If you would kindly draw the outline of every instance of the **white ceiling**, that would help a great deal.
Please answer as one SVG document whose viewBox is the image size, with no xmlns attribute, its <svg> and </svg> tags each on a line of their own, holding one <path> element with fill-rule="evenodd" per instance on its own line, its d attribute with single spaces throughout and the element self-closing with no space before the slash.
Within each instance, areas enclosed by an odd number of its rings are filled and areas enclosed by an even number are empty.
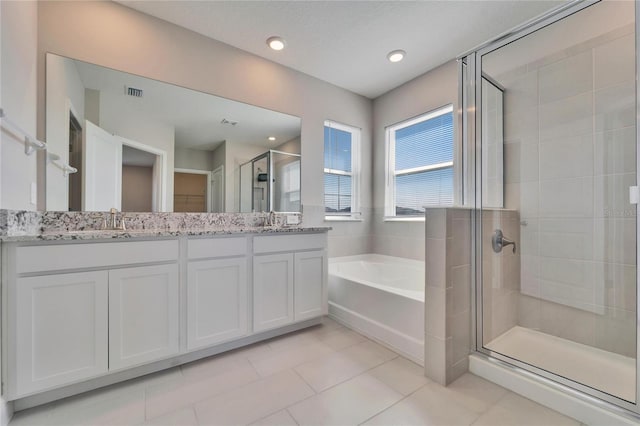
<svg viewBox="0 0 640 426">
<path fill-rule="evenodd" d="M 458 55 L 510 29 L 563 3 L 559 0 L 545 0 L 387 1 L 198 1 L 116 0 L 120 3 L 178 25 L 371 98 L 376 97 L 454 58 Z M 269 49 L 265 42 L 268 36 L 280 35 L 287 41 L 287 48 L 279 53 Z M 386 60 L 387 53 L 396 49 L 404 49 L 408 54 L 403 62 L 392 64 Z"/>
<path fill-rule="evenodd" d="M 76 60 L 66 59 L 74 62 L 84 87 L 100 91 L 102 96 L 106 96 L 125 110 L 133 110 L 138 111 L 151 120 L 173 126 L 175 130 L 175 145 L 184 148 L 204 150 L 213 150 L 224 141 L 262 146 L 271 148 L 300 136 L 301 118 L 185 88 Z M 144 90 L 143 98 L 135 98 L 125 94 L 125 87 L 132 87 Z M 235 126 L 220 123 L 224 119 L 238 122 Z M 267 141 L 269 136 L 277 137 L 275 142 Z"/>
</svg>

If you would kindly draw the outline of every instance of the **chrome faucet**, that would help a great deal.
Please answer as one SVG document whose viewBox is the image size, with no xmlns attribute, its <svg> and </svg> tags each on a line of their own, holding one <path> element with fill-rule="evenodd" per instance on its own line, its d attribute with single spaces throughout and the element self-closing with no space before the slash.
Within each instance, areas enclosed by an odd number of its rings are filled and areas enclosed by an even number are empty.
<svg viewBox="0 0 640 426">
<path fill-rule="evenodd" d="M 110 211 L 110 228 L 112 229 L 116 229 L 117 227 L 117 214 L 118 212 L 116 208 L 111 208 Z"/>
<path fill-rule="evenodd" d="M 274 211 L 272 210 L 271 210 L 266 220 L 266 225 L 269 226 L 275 226 L 276 224 L 276 215 Z"/>
<path fill-rule="evenodd" d="M 122 215 L 119 222 L 117 217 L 118 211 L 116 208 L 111 208 L 109 212 L 109 219 L 108 224 L 106 219 L 103 220 L 102 229 L 105 230 L 126 230 L 125 218 Z"/>
<path fill-rule="evenodd" d="M 516 251 L 516 242 L 505 237 L 504 236 L 502 230 L 496 229 L 492 237 L 492 248 L 495 253 L 500 253 L 504 247 L 511 245 L 512 247 L 512 251 L 515 255 Z"/>
</svg>

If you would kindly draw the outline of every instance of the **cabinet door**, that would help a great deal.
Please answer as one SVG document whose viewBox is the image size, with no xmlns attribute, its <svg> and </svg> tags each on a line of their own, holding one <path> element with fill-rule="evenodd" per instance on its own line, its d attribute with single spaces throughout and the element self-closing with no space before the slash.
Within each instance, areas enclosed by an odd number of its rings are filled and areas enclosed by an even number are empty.
<svg viewBox="0 0 640 426">
<path fill-rule="evenodd" d="M 292 252 L 284 254 L 255 256 L 253 272 L 254 296 L 253 304 L 254 308 L 254 331 L 260 331 L 274 328 L 292 323 L 294 319 L 293 304 L 293 279 L 294 273 Z"/>
<path fill-rule="evenodd" d="M 187 345 L 189 350 L 212 345 L 224 341 L 243 336 L 247 334 L 247 258 L 238 258 L 191 262 L 188 266 L 187 297 Z"/>
<path fill-rule="evenodd" d="M 51 275 L 18 279 L 16 283 L 16 323 L 15 336 L 16 388 L 14 393 L 18 396 L 96 376 L 107 371 L 108 337 L 108 279 L 107 272 L 94 272 Z"/>
<path fill-rule="evenodd" d="M 179 293 L 178 266 L 174 264 L 122 269 L 109 271 L 109 370 L 117 369 L 144 363 L 170 356 L 179 352 Z"/>
<path fill-rule="evenodd" d="M 324 250 L 295 253 L 295 277 L 294 296 L 295 320 L 298 321 L 316 317 L 323 315 L 326 296 L 325 292 L 327 263 L 326 255 Z"/>
</svg>

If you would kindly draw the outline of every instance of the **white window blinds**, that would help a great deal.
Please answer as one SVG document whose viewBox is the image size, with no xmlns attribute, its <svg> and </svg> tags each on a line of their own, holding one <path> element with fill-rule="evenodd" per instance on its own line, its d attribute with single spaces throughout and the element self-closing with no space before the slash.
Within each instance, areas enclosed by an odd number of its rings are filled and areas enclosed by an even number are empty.
<svg viewBox="0 0 640 426">
<path fill-rule="evenodd" d="M 388 128 L 387 133 L 388 163 L 389 169 L 387 173 L 388 179 L 387 216 L 411 216 L 422 215 L 425 206 L 453 205 L 453 160 L 454 156 L 453 113 L 452 105 L 438 110 Z"/>
<path fill-rule="evenodd" d="M 325 214 L 330 215 L 351 215 L 357 212 L 357 149 L 359 138 L 359 129 L 331 122 L 325 122 L 324 133 L 324 192 Z"/>
</svg>

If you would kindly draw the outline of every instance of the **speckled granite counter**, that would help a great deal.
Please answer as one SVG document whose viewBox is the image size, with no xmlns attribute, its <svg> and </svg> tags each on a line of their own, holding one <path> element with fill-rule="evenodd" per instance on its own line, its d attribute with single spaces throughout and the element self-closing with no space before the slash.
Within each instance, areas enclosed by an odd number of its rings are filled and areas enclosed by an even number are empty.
<svg viewBox="0 0 640 426">
<path fill-rule="evenodd" d="M 89 230 L 34 234 L 26 235 L 0 236 L 0 241 L 9 242 L 46 241 L 91 240 L 120 239 L 162 237 L 197 236 L 243 234 L 290 233 L 319 232 L 329 231 L 331 227 L 314 227 L 290 226 L 288 227 L 247 227 L 243 228 L 207 229 L 166 230 L 160 229 L 155 230 L 151 229 L 122 231 L 98 230 Z"/>
<path fill-rule="evenodd" d="M 322 232 L 330 230 L 330 227 L 306 227 L 302 225 L 288 226 L 284 224 L 288 214 L 276 213 L 276 226 L 264 226 L 268 213 L 119 213 L 119 217 L 124 217 L 127 225 L 127 231 L 100 230 L 102 223 L 109 215 L 105 212 L 40 212 L 5 210 L 0 210 L 0 241 L 9 242 L 42 241 L 87 240 L 140 238 L 240 234 Z M 300 222 L 302 222 L 302 214 L 295 214 Z"/>
</svg>

